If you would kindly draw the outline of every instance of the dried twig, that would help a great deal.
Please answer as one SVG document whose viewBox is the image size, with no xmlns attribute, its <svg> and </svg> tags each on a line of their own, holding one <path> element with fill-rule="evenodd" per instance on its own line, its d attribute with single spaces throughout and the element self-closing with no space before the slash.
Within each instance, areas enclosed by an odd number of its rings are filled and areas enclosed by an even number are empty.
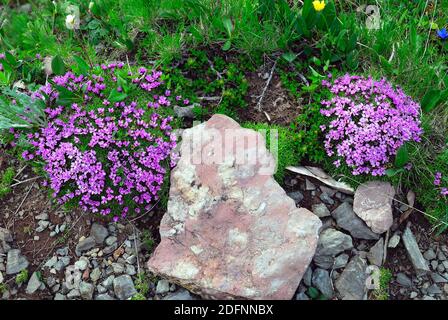
<svg viewBox="0 0 448 320">
<path fill-rule="evenodd" d="M 257 111 L 261 111 L 261 104 L 264 97 L 272 79 L 273 75 L 278 59 L 278 57 L 274 62 L 273 66 L 272 67 L 268 78 L 261 94 L 259 98 L 259 100 L 256 106 Z"/>
<path fill-rule="evenodd" d="M 10 187 L 14 187 L 27 182 L 32 181 L 43 177 L 39 176 L 35 176 L 37 177 L 30 178 L 23 181 L 20 181 L 11 185 Z"/>
</svg>

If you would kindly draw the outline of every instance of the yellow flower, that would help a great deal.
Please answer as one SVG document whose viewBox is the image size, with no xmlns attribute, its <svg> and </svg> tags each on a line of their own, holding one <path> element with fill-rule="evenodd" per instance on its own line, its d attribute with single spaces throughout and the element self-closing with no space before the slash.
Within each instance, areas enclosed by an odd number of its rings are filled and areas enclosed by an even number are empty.
<svg viewBox="0 0 448 320">
<path fill-rule="evenodd" d="M 314 8 L 317 12 L 322 11 L 325 7 L 326 6 L 325 1 L 321 0 L 323 1 L 316 0 L 312 2 Z"/>
</svg>

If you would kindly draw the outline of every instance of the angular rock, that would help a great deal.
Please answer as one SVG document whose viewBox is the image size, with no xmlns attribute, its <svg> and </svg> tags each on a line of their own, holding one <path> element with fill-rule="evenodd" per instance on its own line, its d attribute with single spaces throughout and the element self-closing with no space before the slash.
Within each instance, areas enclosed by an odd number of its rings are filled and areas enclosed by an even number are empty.
<svg viewBox="0 0 448 320">
<path fill-rule="evenodd" d="M 195 300 L 197 299 L 193 297 L 188 290 L 182 289 L 168 295 L 161 300 Z"/>
<path fill-rule="evenodd" d="M 161 241 L 148 263 L 149 270 L 200 295 L 219 299 L 234 298 L 263 299 L 291 299 L 314 254 L 321 222 L 313 213 L 303 208 L 297 208 L 294 202 L 272 177 L 275 160 L 266 149 L 264 138 L 253 130 L 243 129 L 233 120 L 223 115 L 214 115 L 209 121 L 183 131 L 180 160 L 171 175 L 171 186 L 167 212 L 162 219 L 160 229 Z"/>
<path fill-rule="evenodd" d="M 93 296 L 94 290 L 95 289 L 93 285 L 84 281 L 79 284 L 79 289 L 81 298 L 85 300 L 91 300 Z"/>
<path fill-rule="evenodd" d="M 32 294 L 37 291 L 42 284 L 42 283 L 40 280 L 37 272 L 34 272 L 29 280 L 27 285 L 26 292 L 28 294 Z"/>
<path fill-rule="evenodd" d="M 307 301 L 310 300 L 308 296 L 305 294 L 307 293 L 301 292 L 297 294 L 295 298 L 295 300 Z"/>
<path fill-rule="evenodd" d="M 426 251 L 423 255 L 425 259 L 430 261 L 431 260 L 435 259 L 437 256 L 433 249 L 430 249 Z"/>
<path fill-rule="evenodd" d="M 318 289 L 326 298 L 330 299 L 333 297 L 334 293 L 332 282 L 328 271 L 318 268 L 313 272 L 312 281 L 312 283 L 314 287 Z"/>
<path fill-rule="evenodd" d="M 295 192 L 291 192 L 287 194 L 288 196 L 294 200 L 296 204 L 299 204 L 304 198 L 303 194 L 299 191 L 293 191 Z"/>
<path fill-rule="evenodd" d="M 94 238 L 97 244 L 103 244 L 104 240 L 108 237 L 109 233 L 107 229 L 104 226 L 97 223 L 94 223 L 92 226 L 90 235 Z"/>
<path fill-rule="evenodd" d="M 415 238 L 412 232 L 408 226 L 407 226 L 402 236 L 402 240 L 407 251 L 408 256 L 416 271 L 418 275 L 419 274 L 425 273 L 430 271 L 427 261 L 424 258 L 419 248 Z"/>
<path fill-rule="evenodd" d="M 371 240 L 375 240 L 379 238 L 379 235 L 375 233 L 354 213 L 352 205 L 348 202 L 344 202 L 332 212 L 332 216 L 336 219 L 338 226 L 347 231 L 355 238 L 362 239 Z"/>
<path fill-rule="evenodd" d="M 393 222 L 392 207 L 392 203 L 395 193 L 393 186 L 389 182 L 375 181 L 370 181 L 359 186 L 355 192 L 353 208 L 355 213 L 371 228 L 373 232 L 380 234 L 386 231 L 391 227 Z"/>
<path fill-rule="evenodd" d="M 29 263 L 26 258 L 22 255 L 19 249 L 12 249 L 8 251 L 7 257 L 6 270 L 6 274 L 9 275 L 16 274 L 25 269 L 28 267 Z"/>
<path fill-rule="evenodd" d="M 327 207 L 324 203 L 318 203 L 320 204 L 316 204 L 312 205 L 312 212 L 317 216 L 320 218 L 331 216 L 331 214 Z"/>
<path fill-rule="evenodd" d="M 95 238 L 91 236 L 80 241 L 77 245 L 75 249 L 75 252 L 77 256 L 81 256 L 82 252 L 92 249 L 96 244 Z"/>
<path fill-rule="evenodd" d="M 104 301 L 111 300 L 115 300 L 114 298 L 109 295 L 110 294 L 104 293 L 106 294 L 100 294 L 97 296 L 96 296 L 95 300 L 106 300 Z"/>
<path fill-rule="evenodd" d="M 313 260 L 317 265 L 324 269 L 328 269 L 333 266 L 335 256 L 342 252 L 353 248 L 352 238 L 350 236 L 343 233 L 334 229 L 330 228 L 323 231 L 320 235 L 317 248 L 316 253 Z"/>
<path fill-rule="evenodd" d="M 430 275 L 432 280 L 434 281 L 432 282 L 439 283 L 448 283 L 448 279 L 447 279 L 439 274 L 434 272 L 433 271 Z"/>
<path fill-rule="evenodd" d="M 396 277 L 396 281 L 402 286 L 407 287 L 412 287 L 413 285 L 412 281 L 406 274 L 402 273 L 398 273 Z"/>
<path fill-rule="evenodd" d="M 302 279 L 302 282 L 307 286 L 311 286 L 312 282 L 312 277 L 313 271 L 311 267 L 312 266 L 309 266 L 306 271 Z"/>
<path fill-rule="evenodd" d="M 344 253 L 339 255 L 335 258 L 333 268 L 336 269 L 342 268 L 346 266 L 348 262 L 349 258 L 349 255 Z"/>
<path fill-rule="evenodd" d="M 399 243 L 401 238 L 400 239 L 400 235 L 396 234 L 395 234 L 389 239 L 388 248 L 396 248 Z"/>
<path fill-rule="evenodd" d="M 340 298 L 344 300 L 365 300 L 367 297 L 367 289 L 366 285 L 367 275 L 366 271 L 367 265 L 366 261 L 358 255 L 351 259 L 347 266 L 339 277 L 335 283 L 335 287 Z"/>
<path fill-rule="evenodd" d="M 182 107 L 176 105 L 176 106 L 173 107 L 173 111 L 174 111 L 177 117 L 182 118 L 188 118 L 192 119 L 194 118 L 194 114 L 193 110 L 195 106 L 195 105 L 184 106 Z"/>
<path fill-rule="evenodd" d="M 370 264 L 375 265 L 379 267 L 382 266 L 383 261 L 384 249 L 384 240 L 383 238 L 379 239 L 376 243 L 370 250 L 367 254 L 367 258 L 370 263 Z"/>
<path fill-rule="evenodd" d="M 159 280 L 156 287 L 156 294 L 164 294 L 169 292 L 170 290 L 170 285 L 168 281 L 166 280 Z"/>
<path fill-rule="evenodd" d="M 129 275 L 123 275 L 118 277 L 113 280 L 113 284 L 114 292 L 118 299 L 122 300 L 126 300 L 130 298 L 136 294 L 137 292 L 134 286 L 132 279 Z"/>
</svg>

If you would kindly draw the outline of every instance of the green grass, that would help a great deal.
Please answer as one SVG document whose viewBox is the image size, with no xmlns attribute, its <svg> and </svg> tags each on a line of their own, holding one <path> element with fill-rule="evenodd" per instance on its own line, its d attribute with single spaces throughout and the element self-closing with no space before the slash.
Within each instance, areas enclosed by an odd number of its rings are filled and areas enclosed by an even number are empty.
<svg viewBox="0 0 448 320">
<path fill-rule="evenodd" d="M 9 167 L 4 171 L 2 172 L 0 180 L 0 199 L 6 195 L 11 191 L 11 187 L 10 186 L 12 183 L 15 176 L 15 171 L 13 167 Z"/>
</svg>

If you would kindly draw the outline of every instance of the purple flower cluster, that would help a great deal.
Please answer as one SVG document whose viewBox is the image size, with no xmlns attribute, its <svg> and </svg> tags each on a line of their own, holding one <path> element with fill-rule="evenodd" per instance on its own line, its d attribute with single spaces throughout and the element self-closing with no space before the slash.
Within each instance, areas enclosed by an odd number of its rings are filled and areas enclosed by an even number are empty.
<svg viewBox="0 0 448 320">
<path fill-rule="evenodd" d="M 328 156 L 335 156 L 334 165 L 338 167 L 344 162 L 347 166 L 351 168 L 354 175 L 369 174 L 376 176 L 385 174 L 399 148 L 407 141 L 420 141 L 421 130 L 419 117 L 420 113 L 420 106 L 409 97 L 399 88 L 395 88 L 384 79 L 376 81 L 371 78 L 365 78 L 358 76 L 346 75 L 336 79 L 332 83 L 326 80 L 321 83 L 329 89 L 333 96 L 330 100 L 320 102 L 325 107 L 320 110 L 323 115 L 331 119 L 330 123 L 320 127 L 325 133 L 325 148 Z"/>
<path fill-rule="evenodd" d="M 0 60 L 1 60 L 5 59 L 5 55 L 4 53 L 0 53 Z M 0 71 L 3 71 L 4 69 L 3 65 L 0 61 Z"/>
<path fill-rule="evenodd" d="M 436 172 L 434 180 L 434 184 L 436 187 L 440 187 L 440 194 L 443 196 L 448 196 L 448 187 L 442 187 L 441 188 L 442 182 L 442 173 L 440 172 Z"/>
<path fill-rule="evenodd" d="M 134 76 L 129 72 L 129 77 L 138 89 L 151 93 L 144 106 L 139 106 L 137 101 L 110 102 L 106 97 L 108 84 L 119 91 L 116 71 L 123 68 L 122 62 L 101 66 L 100 75 L 76 76 L 71 72 L 53 78 L 54 83 L 73 92 L 82 92 L 82 103 L 74 103 L 68 108 L 56 104 L 58 93 L 50 83 L 42 87 L 39 92 L 34 93 L 35 97 L 50 98 L 51 104 L 45 111 L 49 120 L 47 125 L 38 132 L 27 135 L 35 151 L 23 153 L 25 159 L 41 158 L 45 164 L 44 169 L 48 175 L 49 184 L 60 204 L 72 200 L 77 201 L 83 210 L 113 217 L 114 222 L 130 213 L 141 213 L 143 209 L 148 210 L 158 197 L 168 167 L 175 164 L 176 156 L 172 152 L 176 145 L 176 139 L 170 124 L 172 116 L 165 117 L 154 111 L 160 107 L 170 105 L 171 95 L 167 89 L 161 94 L 153 94 L 156 88 L 160 91 L 162 83 L 159 72 L 150 72 L 143 68 Z"/>
</svg>

